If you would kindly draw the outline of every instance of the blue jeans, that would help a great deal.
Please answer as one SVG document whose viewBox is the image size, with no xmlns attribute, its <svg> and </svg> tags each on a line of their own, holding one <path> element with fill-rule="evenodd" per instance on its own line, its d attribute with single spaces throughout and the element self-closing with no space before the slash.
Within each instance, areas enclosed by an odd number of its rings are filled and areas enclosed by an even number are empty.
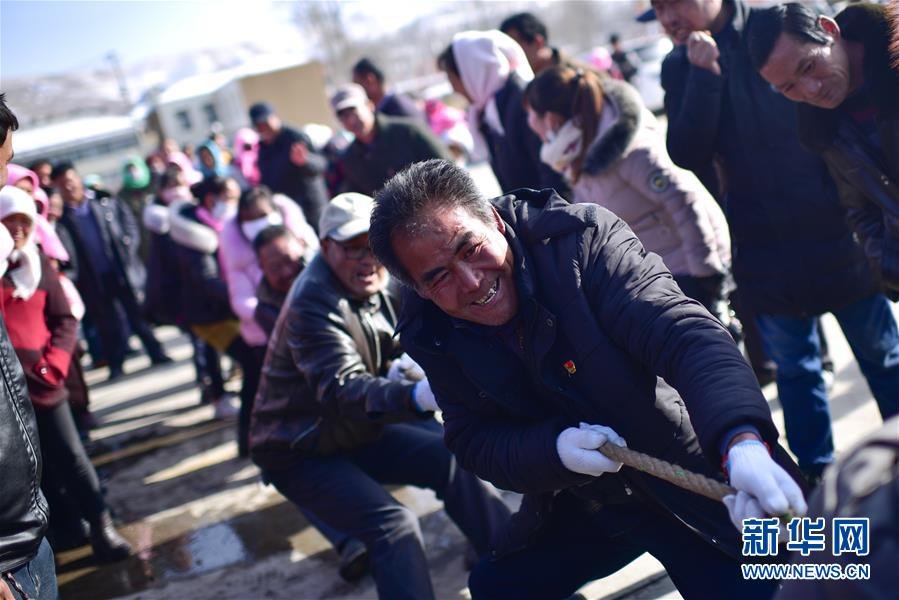
<svg viewBox="0 0 899 600">
<path fill-rule="evenodd" d="M 14 599 L 19 600 L 27 597 L 33 600 L 55 600 L 59 599 L 53 553 L 47 540 L 43 539 L 36 556 L 29 562 L 8 573 L 3 573 L 3 579 L 12 592 Z"/>
<path fill-rule="evenodd" d="M 833 460 L 833 445 L 830 414 L 826 387 L 822 375 L 820 339 L 816 317 L 798 317 L 768 314 L 758 315 L 757 320 L 766 352 L 777 363 L 777 382 L 779 399 L 783 408 L 787 439 L 791 450 L 797 456 L 800 468 L 808 474 L 817 475 Z M 877 294 L 832 312 L 842 329 L 884 419 L 899 413 L 899 331 L 888 300 L 883 295 Z"/>
</svg>

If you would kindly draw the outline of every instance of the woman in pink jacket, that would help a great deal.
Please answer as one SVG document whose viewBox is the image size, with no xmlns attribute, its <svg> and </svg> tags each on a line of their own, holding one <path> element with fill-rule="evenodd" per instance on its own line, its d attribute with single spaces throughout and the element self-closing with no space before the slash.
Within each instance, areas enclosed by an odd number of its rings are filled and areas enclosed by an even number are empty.
<svg viewBox="0 0 899 600">
<path fill-rule="evenodd" d="M 260 186 L 243 194 L 240 200 L 238 214 L 225 224 L 220 236 L 221 260 L 233 310 L 240 320 L 241 335 L 247 344 L 264 352 L 268 337 L 254 318 L 257 303 L 256 290 L 262 278 L 262 272 L 252 245 L 254 237 L 268 226 L 282 224 L 304 244 L 308 259 L 318 250 L 319 244 L 316 234 L 307 222 L 300 207 L 288 197 L 278 194 L 272 195 L 266 186 Z"/>
<path fill-rule="evenodd" d="M 524 97 L 528 113 L 528 125 L 542 138 L 541 160 L 565 176 L 572 186 L 574 201 L 596 203 L 613 212 L 627 223 L 648 250 L 660 255 L 685 294 L 699 301 L 711 312 L 727 323 L 723 302 L 731 260 L 729 234 L 725 217 L 718 204 L 693 173 L 677 167 L 668 154 L 663 130 L 635 90 L 626 83 L 604 78 L 592 71 L 560 66 L 545 70 L 527 86 Z"/>
</svg>

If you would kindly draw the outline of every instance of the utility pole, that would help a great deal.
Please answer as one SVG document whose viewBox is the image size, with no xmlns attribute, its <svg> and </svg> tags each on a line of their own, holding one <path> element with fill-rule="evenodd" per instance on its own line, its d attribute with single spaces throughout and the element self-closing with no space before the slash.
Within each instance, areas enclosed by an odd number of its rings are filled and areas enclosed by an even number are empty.
<svg viewBox="0 0 899 600">
<path fill-rule="evenodd" d="M 117 81 L 122 102 L 126 109 L 131 110 L 132 104 L 129 93 L 126 80 L 117 52 L 113 50 L 107 53 L 105 57 L 108 62 Z"/>
</svg>

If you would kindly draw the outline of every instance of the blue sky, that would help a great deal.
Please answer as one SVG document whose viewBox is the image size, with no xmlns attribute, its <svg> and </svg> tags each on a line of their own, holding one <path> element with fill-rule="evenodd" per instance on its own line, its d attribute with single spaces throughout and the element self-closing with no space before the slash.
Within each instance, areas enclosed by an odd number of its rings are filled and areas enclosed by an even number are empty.
<svg viewBox="0 0 899 600">
<path fill-rule="evenodd" d="M 103 66 L 104 55 L 114 49 L 125 64 L 157 55 L 173 54 L 195 48 L 222 46 L 239 41 L 252 40 L 277 50 L 303 50 L 302 41 L 290 21 L 291 3 L 277 3 L 266 0 L 251 2 L 217 1 L 90 1 L 0 0 L 0 78 L 57 73 L 88 66 Z"/>
</svg>

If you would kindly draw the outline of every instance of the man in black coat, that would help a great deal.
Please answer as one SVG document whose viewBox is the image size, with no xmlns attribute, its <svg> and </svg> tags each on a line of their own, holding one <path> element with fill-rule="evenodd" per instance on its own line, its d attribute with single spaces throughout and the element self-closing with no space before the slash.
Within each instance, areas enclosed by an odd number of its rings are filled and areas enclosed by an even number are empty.
<svg viewBox="0 0 899 600">
<path fill-rule="evenodd" d="M 52 178 L 66 205 L 64 213 L 58 224 L 72 237 L 79 266 L 75 283 L 84 301 L 88 316 L 97 329 L 109 364 L 110 380 L 122 376 L 124 358 L 127 348 L 127 334 L 118 307 L 123 311 L 131 331 L 137 335 L 154 365 L 171 362 L 153 332 L 144 320 L 140 306 L 143 300 L 146 270 L 138 255 L 140 232 L 134 216 L 128 207 L 114 197 L 84 189 L 80 176 L 71 163 L 61 163 L 54 168 Z"/>
<path fill-rule="evenodd" d="M 470 585 L 474 598 L 566 597 L 586 582 L 609 574 L 648 550 L 663 563 L 684 598 L 705 598 L 711 588 L 721 597 L 765 598 L 773 592 L 773 584 L 743 581 L 739 567 L 740 545 L 733 525 L 750 516 L 806 511 L 801 489 L 771 455 L 788 465 L 777 445 L 777 432 L 754 375 L 725 328 L 698 303 L 683 295 L 658 256 L 647 253 L 629 228 L 610 212 L 592 204 L 569 204 L 551 190 L 519 190 L 488 203 L 466 172 L 445 161 L 427 161 L 401 172 L 379 193 L 371 227 L 371 248 L 390 271 L 416 292 L 407 294 L 398 327 L 404 348 L 424 368 L 444 417 L 446 443 L 464 467 L 498 486 L 527 494 L 492 563 L 483 563 L 472 573 Z M 608 440 L 720 479 L 722 461 L 738 494 L 726 498 L 727 508 L 616 463 L 595 450 Z"/>
<path fill-rule="evenodd" d="M 321 212 L 329 200 L 324 177 L 328 167 L 328 160 L 315 149 L 308 135 L 283 124 L 271 105 L 260 101 L 249 108 L 250 121 L 260 137 L 258 156 L 258 166 L 262 183 L 275 193 L 282 193 L 293 199 L 302 209 L 307 222 L 317 231 L 318 224 Z"/>
<path fill-rule="evenodd" d="M 839 187 L 849 222 L 858 235 L 867 256 L 891 294 L 899 294 L 899 136 L 899 61 L 892 58 L 889 48 L 890 30 L 886 6 L 864 3 L 850 5 L 833 19 L 815 13 L 804 5 L 792 3 L 771 8 L 755 16 L 747 42 L 751 59 L 763 78 L 788 99 L 798 103 L 799 134 L 803 144 L 823 157 Z"/>
<path fill-rule="evenodd" d="M 818 316 L 829 311 L 837 319 L 884 417 L 899 413 L 899 332 L 888 301 L 845 220 L 836 187 L 823 160 L 801 147 L 797 129 L 795 106 L 777 92 L 754 70 L 745 43 L 758 9 L 750 9 L 740 0 L 681 0 L 676 3 L 653 1 L 656 16 L 677 46 L 663 61 L 662 77 L 668 121 L 667 144 L 672 159 L 682 167 L 697 171 L 718 157 L 728 186 L 724 203 L 734 249 L 733 273 L 743 300 L 754 309 L 765 350 L 777 365 L 778 396 L 784 410 L 787 440 L 803 471 L 814 481 L 834 458 L 827 388 L 823 374 Z"/>
<path fill-rule="evenodd" d="M 432 417 L 437 407 L 427 380 L 409 376 L 400 367 L 404 358 L 394 332 L 399 304 L 386 271 L 371 254 L 367 237 L 373 199 L 357 193 L 338 194 L 325 209 L 321 223 L 321 250 L 292 285 L 271 337 L 253 415 L 250 443 L 253 460 L 262 470 L 264 479 L 321 524 L 365 542 L 380 599 L 425 600 L 435 597 L 416 515 L 395 500 L 381 484 L 408 484 L 432 489 L 445 504 L 446 511 L 482 557 L 488 553 L 491 536 L 504 526 L 510 514 L 500 496 L 458 465 L 443 443 L 443 430 Z"/>
<path fill-rule="evenodd" d="M 0 488 L 0 598 L 18 598 L 27 595 L 38 600 L 51 600 L 58 597 L 53 553 L 44 536 L 48 525 L 48 505 L 40 489 L 42 460 L 34 410 L 28 394 L 25 376 L 9 337 L 3 319 L 0 315 L 0 471 L 3 477 L 3 484 Z M 6 185 L 8 164 L 13 158 L 13 133 L 18 127 L 18 120 L 5 103 L 4 94 L 0 94 L 0 188 Z M 0 226 L 0 277 L 4 274 L 8 266 L 8 257 L 13 248 L 13 241 L 6 227 Z"/>
</svg>

